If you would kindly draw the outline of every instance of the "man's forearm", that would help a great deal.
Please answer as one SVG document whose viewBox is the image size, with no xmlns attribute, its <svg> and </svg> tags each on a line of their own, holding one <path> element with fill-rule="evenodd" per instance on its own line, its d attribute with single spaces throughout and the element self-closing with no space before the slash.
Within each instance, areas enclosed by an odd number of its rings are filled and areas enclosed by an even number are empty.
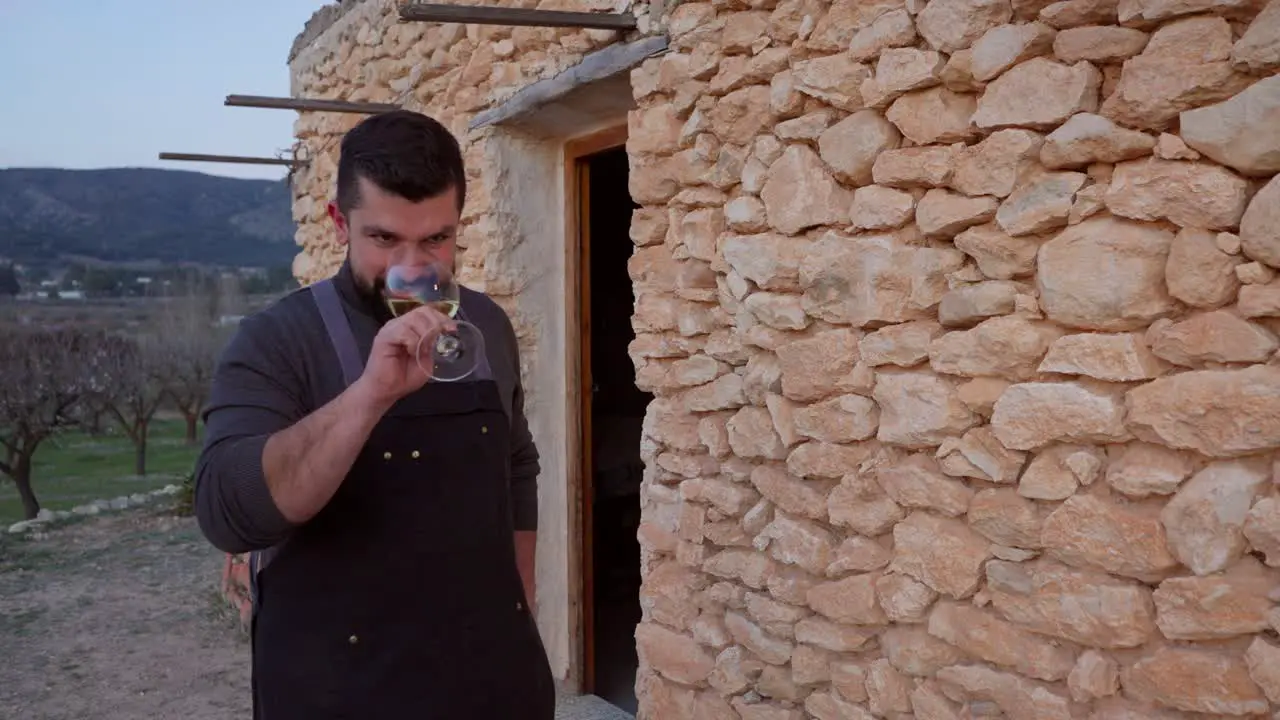
<svg viewBox="0 0 1280 720">
<path fill-rule="evenodd" d="M 515 531 L 515 543 L 517 563 L 527 601 L 531 609 L 536 610 L 536 531 Z"/>
<path fill-rule="evenodd" d="M 331 401 L 288 428 L 272 435 L 264 446 L 262 462 L 267 485 L 274 502 L 287 520 L 295 524 L 305 522 L 318 513 L 330 500 L 351 468 L 373 429 L 388 408 L 376 402 L 361 382 L 357 381 Z"/>
</svg>

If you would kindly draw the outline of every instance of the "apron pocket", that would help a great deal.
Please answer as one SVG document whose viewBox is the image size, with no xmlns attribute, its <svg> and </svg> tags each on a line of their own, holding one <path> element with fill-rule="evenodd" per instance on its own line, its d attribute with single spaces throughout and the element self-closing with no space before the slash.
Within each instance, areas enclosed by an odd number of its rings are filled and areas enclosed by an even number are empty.
<svg viewBox="0 0 1280 720">
<path fill-rule="evenodd" d="M 358 686 L 358 663 L 355 656 L 361 651 L 359 630 L 334 626 L 330 622 L 320 626 L 305 627 L 303 620 L 295 615 L 288 620 L 278 615 L 273 618 L 259 618 L 256 627 L 258 637 L 255 643 L 254 659 L 260 694 L 266 708 L 305 710 L 302 714 L 340 711 L 351 708 Z M 287 712 L 283 717 L 294 717 Z"/>
</svg>

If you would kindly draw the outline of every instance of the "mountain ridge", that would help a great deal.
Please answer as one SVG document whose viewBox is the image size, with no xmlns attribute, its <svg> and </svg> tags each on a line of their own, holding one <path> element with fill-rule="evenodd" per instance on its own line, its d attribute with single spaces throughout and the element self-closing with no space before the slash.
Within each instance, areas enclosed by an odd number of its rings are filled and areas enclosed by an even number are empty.
<svg viewBox="0 0 1280 720">
<path fill-rule="evenodd" d="M 188 170 L 136 167 L 89 169 L 19 167 L 0 169 L 0 256 L 23 265 L 58 265 L 77 257 L 115 264 L 189 264 L 219 266 L 277 266 L 290 264 L 299 249 L 295 245 L 291 193 L 286 180 L 263 180 L 226 177 Z"/>
</svg>

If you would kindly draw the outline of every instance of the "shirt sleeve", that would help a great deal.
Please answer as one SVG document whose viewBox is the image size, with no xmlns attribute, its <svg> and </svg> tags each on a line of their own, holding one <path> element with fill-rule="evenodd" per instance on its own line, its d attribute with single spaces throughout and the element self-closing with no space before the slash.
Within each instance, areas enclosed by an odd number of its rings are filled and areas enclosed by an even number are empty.
<svg viewBox="0 0 1280 720">
<path fill-rule="evenodd" d="M 201 531 L 215 547 L 233 554 L 272 547 L 285 539 L 293 528 L 271 499 L 263 469 L 263 451 L 269 436 L 292 425 L 305 415 L 300 378 L 280 348 L 280 336 L 270 318 L 261 314 L 243 320 L 217 362 L 204 415 L 206 429 L 204 445 L 195 468 L 195 511 Z"/>
<path fill-rule="evenodd" d="M 524 409 L 524 396 L 521 378 L 518 340 L 509 321 L 503 312 L 503 326 L 507 340 L 513 376 L 513 395 L 511 409 L 511 476 L 510 484 L 515 531 L 536 531 L 538 526 L 538 478 L 540 471 L 540 455 L 529 429 Z"/>
</svg>

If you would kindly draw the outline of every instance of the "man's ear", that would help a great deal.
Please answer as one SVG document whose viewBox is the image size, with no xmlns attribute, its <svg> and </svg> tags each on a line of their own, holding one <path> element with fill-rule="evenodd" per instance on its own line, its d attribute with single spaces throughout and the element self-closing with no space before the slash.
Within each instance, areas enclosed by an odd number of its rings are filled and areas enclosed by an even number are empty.
<svg viewBox="0 0 1280 720">
<path fill-rule="evenodd" d="M 350 229 L 346 217 L 338 208 L 336 202 L 330 201 L 327 206 L 327 212 L 336 229 L 336 238 L 339 245 L 344 246 L 348 245 Z"/>
</svg>

